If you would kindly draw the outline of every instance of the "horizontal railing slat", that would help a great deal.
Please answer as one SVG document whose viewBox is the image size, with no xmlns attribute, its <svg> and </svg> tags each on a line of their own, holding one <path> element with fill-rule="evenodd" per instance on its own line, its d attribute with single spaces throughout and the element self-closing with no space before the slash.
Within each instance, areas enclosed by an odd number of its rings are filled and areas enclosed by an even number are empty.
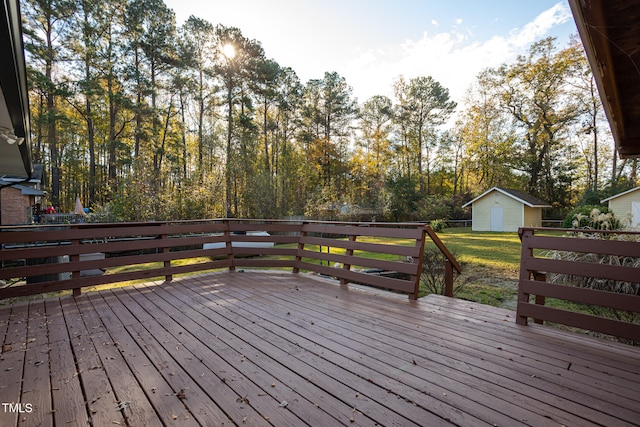
<svg viewBox="0 0 640 427">
<path fill-rule="evenodd" d="M 220 249 L 198 250 L 188 250 L 184 251 L 137 255 L 114 257 L 97 260 L 81 261 L 74 261 L 58 263 L 33 265 L 0 269 L 0 279 L 7 279 L 31 276 L 66 273 L 77 271 L 81 271 L 112 268 L 110 267 L 129 266 L 167 261 L 172 261 L 202 257 L 208 257 L 227 256 L 229 252 L 227 248 L 218 248 Z"/>
<path fill-rule="evenodd" d="M 271 242 L 277 244 L 285 244 L 298 243 L 299 239 L 297 236 L 287 236 L 277 235 L 267 236 L 245 235 L 233 235 L 232 240 L 235 242 Z"/>
<path fill-rule="evenodd" d="M 527 246 L 531 248 L 540 249 L 583 253 L 606 254 L 617 256 L 622 256 L 635 257 L 640 256 L 640 252 L 638 248 L 638 242 L 613 240 L 604 240 L 573 237 L 562 237 L 540 236 L 532 235 L 527 241 Z"/>
<path fill-rule="evenodd" d="M 36 241 L 40 242 L 51 241 L 65 241 L 78 240 L 101 239 L 108 237 L 112 238 L 136 236 L 155 236 L 163 234 L 168 234 L 164 224 L 158 223 L 158 225 L 133 227 L 119 227 L 102 229 L 98 228 L 92 228 L 88 229 L 80 228 L 75 228 L 63 230 L 55 230 L 24 232 L 4 232 L 0 233 L 0 244 L 13 243 L 26 243 Z"/>
<path fill-rule="evenodd" d="M 300 242 L 306 245 L 328 246 L 338 248 L 363 251 L 366 252 L 381 253 L 395 255 L 416 257 L 420 256 L 420 248 L 417 246 L 408 246 L 383 244 L 353 241 L 304 236 L 300 238 Z"/>
<path fill-rule="evenodd" d="M 416 270 L 416 265 L 405 262 L 399 262 L 352 256 L 330 253 L 303 250 L 298 252 L 298 255 L 303 257 L 337 263 L 347 264 L 353 266 L 358 266 L 375 268 L 409 274 L 415 274 Z"/>
<path fill-rule="evenodd" d="M 403 239 L 417 239 L 421 238 L 421 230 L 418 228 L 387 228 L 372 226 L 333 225 L 319 224 L 305 224 L 301 230 L 308 233 L 316 233 L 338 235 L 350 235 L 374 237 L 396 238 Z"/>
<path fill-rule="evenodd" d="M 2 298 L 8 298 L 38 294 L 50 292 L 77 289 L 90 286 L 96 286 L 133 280 L 158 278 L 176 274 L 186 273 L 224 268 L 228 268 L 231 264 L 227 259 L 204 263 L 181 266 L 165 267 L 147 270 L 138 270 L 99 276 L 91 276 L 68 280 L 61 280 L 9 287 L 2 290 Z"/>
<path fill-rule="evenodd" d="M 302 270 L 307 270 L 333 277 L 345 279 L 354 282 L 371 285 L 382 288 L 390 289 L 409 293 L 413 291 L 413 284 L 407 281 L 398 279 L 379 276 L 348 270 L 318 265 L 305 262 L 301 262 L 299 266 Z"/>
<path fill-rule="evenodd" d="M 62 230 L 34 229 L 34 231 L 21 232 L 19 231 L 0 233 L 0 244 L 21 243 L 26 243 L 34 241 L 38 241 L 43 242 L 47 241 L 104 239 L 107 238 L 123 238 L 135 236 L 155 236 L 163 234 L 168 235 L 176 235 L 192 233 L 222 233 L 228 228 L 223 224 L 206 224 L 172 225 L 164 223 L 158 223 L 156 224 L 146 224 L 135 226 L 97 227 L 86 228 L 82 227 L 76 227 Z M 38 233 L 32 235 L 29 233 Z"/>
<path fill-rule="evenodd" d="M 522 261 L 522 267 L 531 271 L 550 272 L 560 274 L 607 279 L 630 282 L 640 282 L 640 269 L 632 267 L 573 261 L 556 260 L 540 258 L 530 258 Z"/>
<path fill-rule="evenodd" d="M 635 312 L 640 312 L 640 296 L 630 295 L 592 289 L 569 286 L 531 280 L 526 280 L 520 283 L 520 290 L 526 294 L 540 295 L 552 298 L 556 298 L 581 303 L 594 305 Z"/>
<path fill-rule="evenodd" d="M 565 325 L 599 332 L 636 341 L 640 341 L 640 324 L 633 324 L 617 320 L 604 318 L 545 306 L 519 302 L 517 306 L 517 311 L 519 316 L 530 317 L 536 319 L 541 319 Z"/>
<path fill-rule="evenodd" d="M 4 261 L 9 260 L 21 259 L 42 258 L 62 255 L 76 255 L 100 252 L 109 253 L 125 252 L 169 248 L 183 246 L 190 246 L 201 245 L 206 243 L 225 242 L 226 236 L 201 236 L 197 237 L 157 239 L 130 240 L 124 241 L 114 241 L 103 243 L 92 243 L 76 245 L 66 244 L 51 246 L 45 246 L 13 249 L 11 252 L 7 250 L 0 252 L 0 260 Z"/>
</svg>

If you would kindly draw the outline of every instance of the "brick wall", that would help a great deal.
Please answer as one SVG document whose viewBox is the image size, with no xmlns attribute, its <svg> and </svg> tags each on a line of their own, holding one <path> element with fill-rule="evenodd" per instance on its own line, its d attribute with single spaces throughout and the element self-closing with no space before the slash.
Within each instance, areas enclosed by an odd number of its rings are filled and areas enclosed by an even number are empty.
<svg viewBox="0 0 640 427">
<path fill-rule="evenodd" d="M 19 189 L 9 187 L 5 187 L 0 192 L 1 211 L 0 212 L 2 225 L 26 224 L 28 221 L 27 209 L 31 206 L 32 202 L 31 197 L 23 195 Z"/>
</svg>

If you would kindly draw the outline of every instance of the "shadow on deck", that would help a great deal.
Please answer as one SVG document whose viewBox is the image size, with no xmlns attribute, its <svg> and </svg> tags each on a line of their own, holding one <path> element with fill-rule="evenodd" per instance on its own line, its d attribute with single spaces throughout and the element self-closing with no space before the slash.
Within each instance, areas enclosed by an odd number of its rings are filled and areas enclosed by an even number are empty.
<svg viewBox="0 0 640 427">
<path fill-rule="evenodd" d="M 337 286 L 311 276 L 274 272 L 225 272 L 175 279 L 171 283 L 142 285 L 71 296 L 0 306 L 0 336 L 3 340 L 0 367 L 2 372 L 0 425 L 108 426 L 197 425 L 324 425 L 502 425 L 640 425 L 640 349 L 537 325 L 521 326 L 514 323 L 515 312 L 433 295 L 415 302 L 399 296 Z"/>
</svg>

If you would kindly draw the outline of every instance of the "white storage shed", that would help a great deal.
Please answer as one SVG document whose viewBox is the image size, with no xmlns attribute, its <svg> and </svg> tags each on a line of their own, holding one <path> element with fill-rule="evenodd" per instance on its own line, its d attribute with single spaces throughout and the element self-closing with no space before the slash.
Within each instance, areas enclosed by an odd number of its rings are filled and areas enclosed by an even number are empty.
<svg viewBox="0 0 640 427">
<path fill-rule="evenodd" d="M 481 231 L 508 232 L 517 231 L 519 227 L 542 227 L 542 208 L 551 207 L 548 203 L 518 190 L 498 187 L 494 187 L 462 206 L 472 206 L 472 231 Z"/>
<path fill-rule="evenodd" d="M 601 203 L 607 202 L 609 210 L 620 220 L 634 228 L 640 227 L 640 186 L 610 197 L 601 201 Z"/>
</svg>

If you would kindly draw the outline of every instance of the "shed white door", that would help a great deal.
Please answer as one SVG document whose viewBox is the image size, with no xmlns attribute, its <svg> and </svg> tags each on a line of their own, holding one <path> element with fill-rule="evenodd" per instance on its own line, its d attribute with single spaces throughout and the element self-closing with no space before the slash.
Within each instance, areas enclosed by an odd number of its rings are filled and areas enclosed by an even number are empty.
<svg viewBox="0 0 640 427">
<path fill-rule="evenodd" d="M 636 227 L 640 226 L 640 202 L 632 202 L 632 227 Z"/>
<path fill-rule="evenodd" d="M 500 232 L 504 231 L 503 221 L 504 213 L 503 207 L 491 207 L 490 218 L 490 231 Z"/>
</svg>

